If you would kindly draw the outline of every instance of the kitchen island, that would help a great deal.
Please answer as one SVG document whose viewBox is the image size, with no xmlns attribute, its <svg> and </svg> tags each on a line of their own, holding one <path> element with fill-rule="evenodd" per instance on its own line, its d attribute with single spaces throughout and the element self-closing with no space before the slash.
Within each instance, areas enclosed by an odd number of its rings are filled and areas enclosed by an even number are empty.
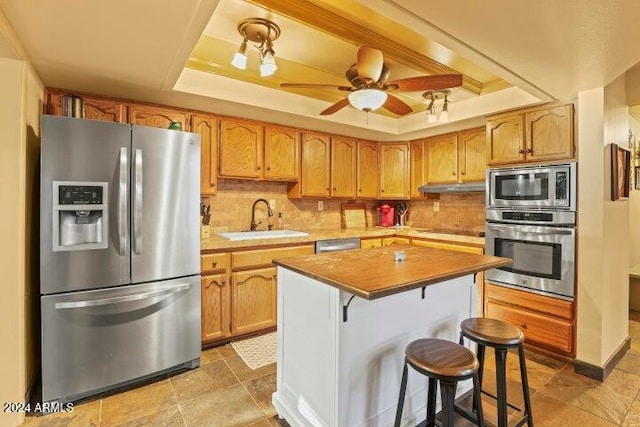
<svg viewBox="0 0 640 427">
<path fill-rule="evenodd" d="M 273 403 L 280 417 L 284 418 L 293 426 L 329 426 L 333 427 L 388 426 L 393 425 L 399 391 L 405 347 L 413 339 L 434 337 L 457 341 L 459 322 L 476 314 L 476 294 L 475 273 L 511 263 L 509 259 L 440 249 L 410 246 L 392 246 L 273 260 L 278 268 L 278 346 L 277 389 L 273 396 Z M 409 379 L 405 401 L 403 425 L 416 425 L 425 417 L 426 379 L 415 372 Z M 407 258 L 403 261 L 395 261 L 395 253 L 401 249 Z M 459 384 L 458 395 L 470 389 L 469 382 Z"/>
</svg>

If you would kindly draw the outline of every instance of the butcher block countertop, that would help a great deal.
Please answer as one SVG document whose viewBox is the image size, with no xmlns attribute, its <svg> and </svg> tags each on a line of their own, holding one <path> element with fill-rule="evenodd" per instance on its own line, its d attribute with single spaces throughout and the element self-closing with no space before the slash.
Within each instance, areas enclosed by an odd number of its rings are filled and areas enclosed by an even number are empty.
<svg viewBox="0 0 640 427">
<path fill-rule="evenodd" d="M 365 299 L 372 300 L 447 280 L 510 264 L 511 260 L 506 258 L 407 245 L 407 246 L 383 247 L 279 259 L 275 259 L 273 263 Z M 406 261 L 394 261 L 394 253 L 399 250 L 405 251 Z"/>
</svg>

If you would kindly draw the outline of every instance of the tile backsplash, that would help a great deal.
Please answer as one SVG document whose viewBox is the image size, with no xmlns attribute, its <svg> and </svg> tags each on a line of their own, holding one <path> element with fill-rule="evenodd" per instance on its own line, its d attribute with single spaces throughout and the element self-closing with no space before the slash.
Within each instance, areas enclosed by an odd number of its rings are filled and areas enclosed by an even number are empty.
<svg viewBox="0 0 640 427">
<path fill-rule="evenodd" d="M 323 211 L 318 210 L 318 199 L 287 199 L 287 183 L 283 182 L 254 181 L 227 179 L 219 179 L 217 196 L 203 197 L 202 201 L 211 206 L 211 217 L 210 226 L 215 230 L 241 231 L 250 229 L 252 204 L 259 198 L 275 201 L 273 224 L 276 229 L 278 213 L 282 213 L 284 227 L 290 229 L 324 229 L 339 228 L 341 224 L 341 204 L 350 201 L 343 199 L 322 199 Z M 484 231 L 485 205 L 485 193 L 468 193 L 466 194 L 441 194 L 439 200 L 410 200 L 406 221 L 406 225 L 422 228 L 466 229 L 476 231 Z M 375 207 L 382 201 L 364 201 L 367 208 L 367 222 L 369 226 L 375 225 L 376 217 Z M 261 203 L 256 208 L 256 222 L 263 222 L 257 226 L 258 230 L 266 229 L 267 218 L 265 205 Z M 439 202 L 439 212 L 434 212 L 434 202 Z M 392 205 L 397 202 L 389 201 Z"/>
</svg>

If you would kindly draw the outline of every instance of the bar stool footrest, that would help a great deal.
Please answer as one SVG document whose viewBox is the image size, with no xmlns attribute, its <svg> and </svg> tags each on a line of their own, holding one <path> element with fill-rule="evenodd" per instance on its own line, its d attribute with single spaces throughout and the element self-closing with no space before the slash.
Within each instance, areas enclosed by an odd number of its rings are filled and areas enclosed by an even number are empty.
<svg viewBox="0 0 640 427">
<path fill-rule="evenodd" d="M 478 418 L 476 413 L 471 410 L 459 406 L 459 405 L 455 404 L 454 407 L 454 412 L 475 423 L 478 424 Z"/>
<path fill-rule="evenodd" d="M 497 396 L 487 391 L 483 390 L 480 392 L 492 398 L 497 401 Z M 520 412 L 521 412 L 524 410 L 508 402 L 506 402 L 507 406 L 511 408 Z"/>
</svg>

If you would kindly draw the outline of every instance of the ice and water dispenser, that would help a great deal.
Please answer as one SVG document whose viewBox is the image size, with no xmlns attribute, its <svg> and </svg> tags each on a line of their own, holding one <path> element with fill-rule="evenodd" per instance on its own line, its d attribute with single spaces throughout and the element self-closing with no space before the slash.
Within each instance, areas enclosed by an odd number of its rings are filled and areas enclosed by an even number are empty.
<svg viewBox="0 0 640 427">
<path fill-rule="evenodd" d="M 100 249 L 108 248 L 108 182 L 87 182 L 53 181 L 53 252 L 66 251 Z"/>
</svg>

